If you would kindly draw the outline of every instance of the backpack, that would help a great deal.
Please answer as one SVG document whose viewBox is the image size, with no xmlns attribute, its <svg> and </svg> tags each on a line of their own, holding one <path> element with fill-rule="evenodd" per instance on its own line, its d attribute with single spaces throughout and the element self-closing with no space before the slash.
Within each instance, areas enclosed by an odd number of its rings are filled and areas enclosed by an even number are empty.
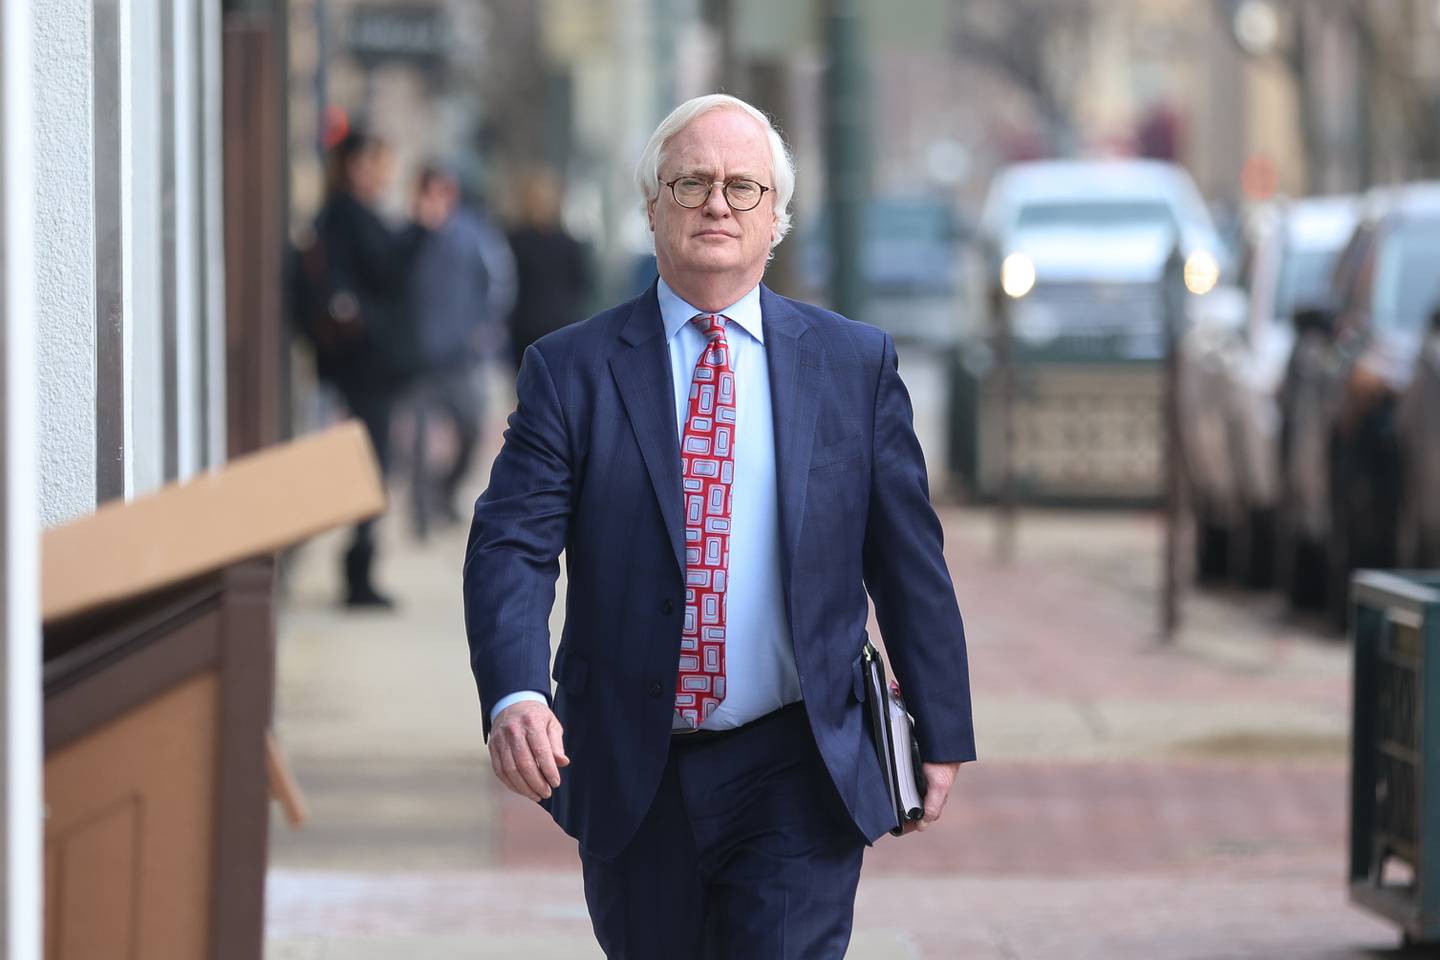
<svg viewBox="0 0 1440 960">
<path fill-rule="evenodd" d="M 309 229 L 292 252 L 289 266 L 291 313 L 297 329 L 311 345 L 322 372 L 334 362 L 340 362 L 363 347 L 366 341 L 366 330 L 358 299 L 353 292 L 338 288 L 327 258 L 322 225 L 317 217 L 317 223 Z"/>
</svg>

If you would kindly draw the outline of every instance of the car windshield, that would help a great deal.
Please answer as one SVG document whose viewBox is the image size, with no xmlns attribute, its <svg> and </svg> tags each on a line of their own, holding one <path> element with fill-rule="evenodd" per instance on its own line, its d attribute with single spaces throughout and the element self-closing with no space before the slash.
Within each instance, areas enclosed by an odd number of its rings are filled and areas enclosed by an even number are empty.
<svg viewBox="0 0 1440 960">
<path fill-rule="evenodd" d="M 1018 230 L 1078 229 L 1083 230 L 1133 230 L 1172 229 L 1174 222 L 1170 209 L 1165 203 L 1143 200 L 1086 200 L 1082 201 L 1051 201 L 1026 204 L 1020 210 L 1016 225 Z"/>
<path fill-rule="evenodd" d="M 954 232 L 949 211 L 941 204 L 873 203 L 867 211 L 867 227 L 870 233 L 889 240 L 905 240 L 916 239 L 943 242 Z"/>
<path fill-rule="evenodd" d="M 1374 288 L 1372 321 L 1377 328 L 1413 334 L 1422 332 L 1440 303 L 1440 271 L 1435 268 L 1440 259 L 1440 217 L 1404 221 L 1382 245 Z"/>
<path fill-rule="evenodd" d="M 1323 305 L 1327 302 L 1332 272 L 1339 254 L 1339 249 L 1291 249 L 1283 259 L 1276 289 L 1275 316 L 1288 320 L 1299 307 Z"/>
</svg>

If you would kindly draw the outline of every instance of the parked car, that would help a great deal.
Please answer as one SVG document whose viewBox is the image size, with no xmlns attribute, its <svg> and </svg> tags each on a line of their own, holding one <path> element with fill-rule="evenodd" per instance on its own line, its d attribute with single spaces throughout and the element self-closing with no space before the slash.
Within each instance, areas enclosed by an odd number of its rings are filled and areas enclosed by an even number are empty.
<svg viewBox="0 0 1440 960">
<path fill-rule="evenodd" d="M 1411 382 L 1399 400 L 1397 412 L 1397 430 L 1401 453 L 1402 487 L 1399 527 L 1397 531 L 1398 564 L 1402 567 L 1416 569 L 1440 568 L 1440 415 L 1440 315 L 1438 309 L 1431 317 L 1430 328 L 1419 356 Z"/>
<path fill-rule="evenodd" d="M 1208 210 L 1189 175 L 1176 165 L 1144 159 L 1025 162 L 1002 170 L 993 181 L 981 217 L 985 301 L 975 306 L 991 317 L 990 328 L 964 345 L 956 363 L 956 442 L 961 451 L 951 461 L 971 489 L 984 496 L 997 493 L 1005 452 L 994 372 L 1001 318 L 1008 322 L 1012 357 L 1024 371 L 1011 455 L 1025 495 L 1049 499 L 1154 500 L 1159 494 L 1161 473 L 1159 404 L 1165 343 L 1163 273 L 1177 244 L 1183 258 L 1186 283 L 1195 294 L 1207 293 L 1228 271 L 1228 259 Z"/>
<path fill-rule="evenodd" d="M 1198 293 L 1207 292 L 1217 281 L 1227 257 L 1209 211 L 1189 175 L 1177 165 L 1147 160 L 1105 160 L 1097 161 L 1047 161 L 1014 165 L 998 174 L 987 197 L 979 227 L 992 252 L 991 275 L 1009 297 L 1018 348 L 1032 358 L 1156 361 L 1163 353 L 1159 282 L 1166 258 L 1178 237 Z"/>
<path fill-rule="evenodd" d="M 952 210 L 948 199 L 924 196 L 891 196 L 874 198 L 866 204 L 861 246 L 862 270 L 866 291 L 866 319 L 900 339 L 939 345 L 953 344 L 964 327 L 962 249 L 969 236 L 967 226 Z M 798 264 L 802 285 L 820 294 L 827 286 L 832 265 L 829 211 L 821 211 L 802 234 Z"/>
<path fill-rule="evenodd" d="M 1270 203 L 1254 210 L 1245 223 L 1239 286 L 1228 292 L 1224 286 L 1197 304 L 1179 350 L 1181 426 L 1187 480 L 1196 519 L 1197 572 L 1203 579 L 1231 575 L 1253 587 L 1269 586 L 1274 576 L 1280 494 L 1281 428 L 1279 393 L 1296 338 L 1294 312 L 1326 303 L 1336 260 L 1359 220 L 1360 206 L 1356 197 L 1325 197 Z"/>
<path fill-rule="evenodd" d="M 1284 547 L 1290 596 L 1297 604 L 1325 600 L 1336 620 L 1344 620 L 1347 578 L 1356 568 L 1396 566 L 1403 485 L 1399 400 L 1410 389 L 1440 293 L 1440 183 L 1385 189 L 1368 198 L 1362 219 L 1336 264 L 1333 311 L 1315 311 L 1301 327 L 1283 390 Z"/>
</svg>

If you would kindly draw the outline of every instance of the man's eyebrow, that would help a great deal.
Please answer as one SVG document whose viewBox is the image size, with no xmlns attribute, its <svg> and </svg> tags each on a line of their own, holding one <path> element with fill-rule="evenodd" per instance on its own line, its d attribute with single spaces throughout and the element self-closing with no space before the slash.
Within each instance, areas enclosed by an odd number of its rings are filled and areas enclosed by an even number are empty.
<svg viewBox="0 0 1440 960">
<path fill-rule="evenodd" d="M 675 179 L 686 177 L 701 177 L 714 179 L 713 168 L 699 167 L 697 168 L 682 168 L 673 175 Z M 759 181 L 760 176 L 755 173 L 742 171 L 733 173 L 726 179 L 731 180 L 744 179 Z"/>
</svg>

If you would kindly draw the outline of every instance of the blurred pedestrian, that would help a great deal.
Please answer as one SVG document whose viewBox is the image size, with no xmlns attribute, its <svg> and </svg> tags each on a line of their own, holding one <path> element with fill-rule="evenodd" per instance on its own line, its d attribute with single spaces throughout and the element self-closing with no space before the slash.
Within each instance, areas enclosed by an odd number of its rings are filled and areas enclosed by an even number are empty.
<svg viewBox="0 0 1440 960">
<path fill-rule="evenodd" d="M 515 302 L 510 317 L 510 339 L 514 363 L 517 370 L 526 349 L 539 338 L 581 318 L 590 283 L 585 250 L 565 229 L 560 222 L 561 194 L 557 179 L 551 172 L 531 173 L 520 182 L 517 200 L 517 220 L 508 237 L 515 264 L 517 284 Z"/>
<path fill-rule="evenodd" d="M 864 719 L 867 592 L 915 723 L 924 781 L 923 819 L 905 822 L 906 833 L 937 821 L 962 762 L 975 759 L 965 639 L 892 338 L 881 331 L 774 293 L 760 282 L 772 250 L 789 229 L 794 173 L 787 149 L 763 113 L 731 96 L 688 100 L 662 121 L 642 153 L 636 176 L 656 248 L 660 278 L 639 297 L 542 338 L 526 349 L 516 385 L 517 406 L 473 521 L 463 574 L 467 632 L 494 772 L 512 791 L 542 804 L 577 841 L 593 929 L 608 957 L 843 957 L 848 943 L 864 846 L 900 824 Z M 553 712 L 548 622 L 563 550 L 568 580 L 564 632 L 555 656 Z"/>
<path fill-rule="evenodd" d="M 421 246 L 414 269 L 412 298 L 414 318 L 418 326 L 423 371 L 414 394 L 414 442 L 412 462 L 412 522 L 416 536 L 424 540 L 435 517 L 456 524 L 461 518 L 456 501 L 458 487 L 470 470 L 481 435 L 483 398 L 480 369 L 485 342 L 498 340 L 495 333 L 515 298 L 515 266 L 506 240 L 477 206 L 464 204 L 456 175 L 438 166 L 428 166 L 418 177 L 416 203 L 444 212 L 442 221 Z M 435 469 L 428 443 L 436 416 L 448 420 L 456 439 L 450 462 Z"/>
<path fill-rule="evenodd" d="M 416 222 L 398 231 L 390 229 L 375 210 L 390 181 L 393 166 L 390 148 L 383 140 L 362 130 L 353 130 L 329 149 L 326 168 L 326 199 L 300 252 L 295 270 L 294 310 L 297 324 L 314 347 L 318 377 L 335 388 L 350 413 L 364 424 L 383 473 L 390 463 L 390 424 L 394 402 L 421 369 L 420 348 L 408 304 L 412 264 L 429 227 L 437 225 L 444 213 L 433 202 L 416 204 Z M 372 577 L 376 548 L 373 519 L 357 525 L 343 559 L 344 603 L 352 607 L 391 607 L 394 602 L 375 587 Z"/>
</svg>

